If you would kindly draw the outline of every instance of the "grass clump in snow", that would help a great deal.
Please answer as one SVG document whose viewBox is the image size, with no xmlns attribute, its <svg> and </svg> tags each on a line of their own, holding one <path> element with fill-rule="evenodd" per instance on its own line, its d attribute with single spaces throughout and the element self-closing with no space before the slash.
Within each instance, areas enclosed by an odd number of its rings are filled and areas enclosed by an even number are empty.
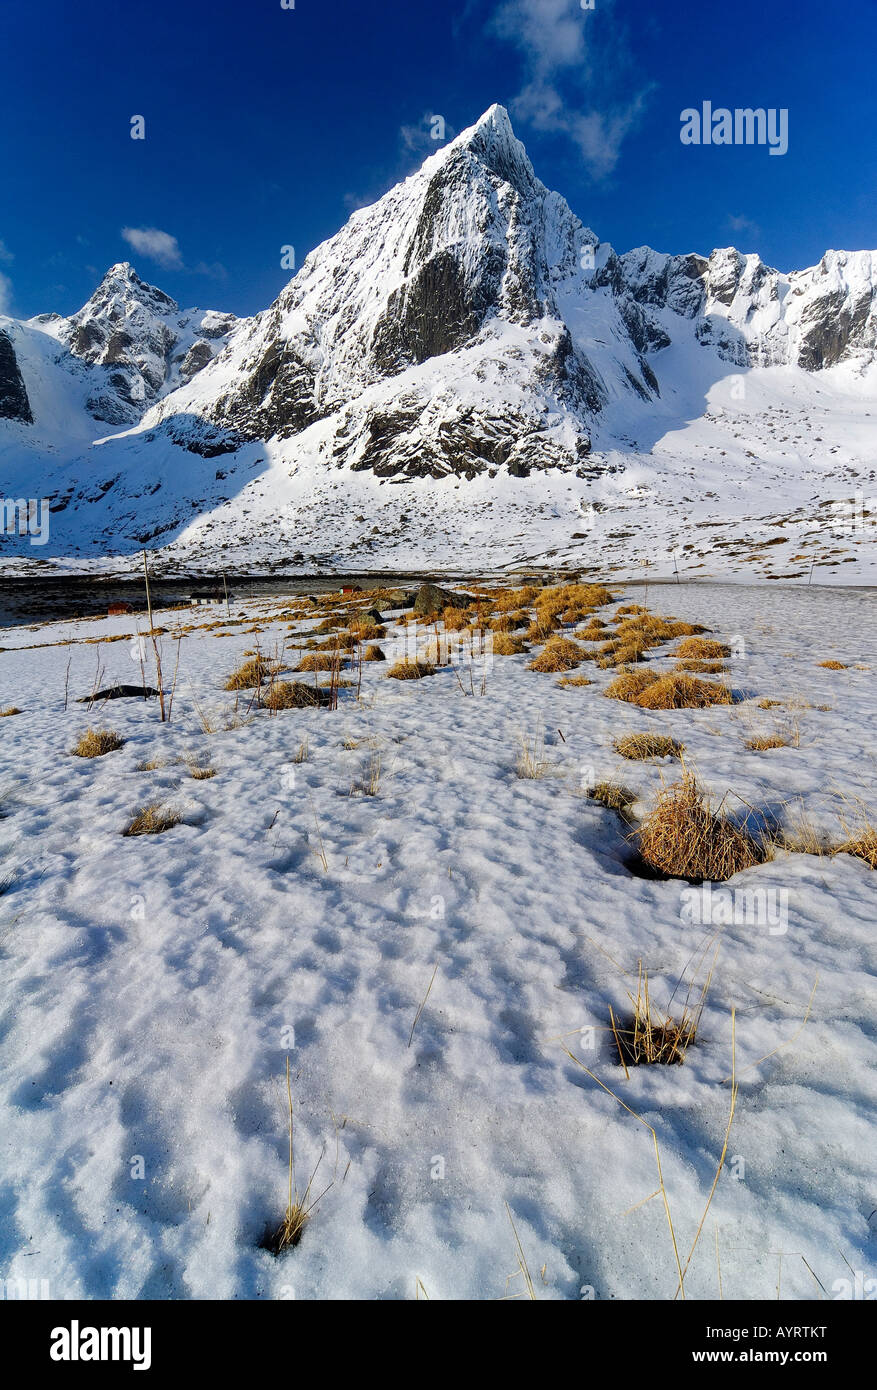
<svg viewBox="0 0 877 1390">
<path fill-rule="evenodd" d="M 22 711 L 18 708 L 14 706 L 10 706 L 0 710 L 0 717 L 10 717 L 21 713 Z"/>
<path fill-rule="evenodd" d="M 685 659 L 677 662 L 676 671 L 700 674 L 724 674 L 727 670 L 722 660 L 704 659 Z"/>
<path fill-rule="evenodd" d="M 492 639 L 491 651 L 495 655 L 509 656 L 521 654 L 527 650 L 527 645 L 521 637 L 517 637 L 507 632 L 494 632 Z"/>
<path fill-rule="evenodd" d="M 354 620 L 351 624 L 351 631 L 357 642 L 373 642 L 386 638 L 387 630 L 385 626 L 370 619 L 364 619 Z"/>
<path fill-rule="evenodd" d="M 694 1042 L 709 983 L 708 977 L 698 1003 L 694 1008 L 685 1007 L 678 1019 L 662 1012 L 656 1014 L 650 998 L 647 972 L 643 972 L 641 964 L 636 997 L 627 992 L 633 1008 L 632 1016 L 622 1023 L 616 1020 L 614 1013 L 610 1007 L 610 1020 L 619 1061 L 626 1071 L 631 1066 L 661 1064 L 665 1065 L 682 1064 L 688 1048 Z"/>
<path fill-rule="evenodd" d="M 654 733 L 638 733 L 617 738 L 614 743 L 615 750 L 622 756 L 631 760 L 644 760 L 668 756 L 681 758 L 685 746 L 671 736 Z"/>
<path fill-rule="evenodd" d="M 119 749 L 124 745 L 124 740 L 114 730 L 96 730 L 88 729 L 79 739 L 75 746 L 70 750 L 72 755 L 84 758 L 95 758 Z"/>
<path fill-rule="evenodd" d="M 265 693 L 262 700 L 263 707 L 272 710 L 295 708 L 320 707 L 329 702 L 329 691 L 322 688 L 316 688 L 300 682 L 275 682 Z"/>
<path fill-rule="evenodd" d="M 657 803 L 640 826 L 638 837 L 639 853 L 646 864 L 661 874 L 697 883 L 725 881 L 744 869 L 763 863 L 769 856 L 768 844 L 758 841 L 720 812 L 711 812 L 707 795 L 690 772 L 686 773 L 681 780 L 662 788 L 658 795 Z"/>
<path fill-rule="evenodd" d="M 636 793 L 616 782 L 610 780 L 598 782 L 589 790 L 589 797 L 609 809 L 626 816 L 629 807 L 638 799 Z"/>
<path fill-rule="evenodd" d="M 396 661 L 392 667 L 386 672 L 386 677 L 401 680 L 417 680 L 436 674 L 436 667 L 427 661 L 403 658 Z"/>
<path fill-rule="evenodd" d="M 584 658 L 584 652 L 576 643 L 560 636 L 554 636 L 547 642 L 541 653 L 528 664 L 527 669 L 540 672 L 559 673 L 567 671 L 580 664 Z"/>
<path fill-rule="evenodd" d="M 793 738 L 789 733 L 777 732 L 771 734 L 755 735 L 745 741 L 745 749 L 752 751 L 764 751 L 793 745 Z"/>
<path fill-rule="evenodd" d="M 564 675 L 559 678 L 555 683 L 557 687 L 561 688 L 590 686 L 593 682 L 588 678 L 581 675 L 574 676 Z"/>
<path fill-rule="evenodd" d="M 861 832 L 834 848 L 833 853 L 847 853 L 859 858 L 866 862 L 872 870 L 877 869 L 877 829 L 870 826 Z"/>
<path fill-rule="evenodd" d="M 224 688 L 230 691 L 248 689 L 259 686 L 269 678 L 271 673 L 271 664 L 260 655 L 246 661 L 226 679 Z"/>
<path fill-rule="evenodd" d="M 730 647 L 718 641 L 697 637 L 690 637 L 680 643 L 675 654 L 678 658 L 712 659 L 724 658 L 730 656 Z"/>
<path fill-rule="evenodd" d="M 189 762 L 187 765 L 189 776 L 196 780 L 209 780 L 216 776 L 216 769 L 209 766 L 202 766 L 195 762 Z"/>
<path fill-rule="evenodd" d="M 623 700 L 646 709 L 676 709 L 703 708 L 718 704 L 727 705 L 735 702 L 730 688 L 721 683 L 699 680 L 692 676 L 676 672 L 661 676 L 651 672 L 638 672 L 626 671 L 609 684 L 604 693 L 608 697 Z"/>
<path fill-rule="evenodd" d="M 545 756 L 544 734 L 540 732 L 531 736 L 524 733 L 518 735 L 520 750 L 516 766 L 517 777 L 524 780 L 538 780 L 548 775 L 556 765 Z"/>
<path fill-rule="evenodd" d="M 323 672 L 332 670 L 343 661 L 339 653 L 332 654 L 325 652 L 312 652 L 304 655 L 295 669 L 298 672 Z"/>
<path fill-rule="evenodd" d="M 122 833 L 126 837 L 161 833 L 180 823 L 182 817 L 180 813 L 167 808 L 163 808 L 158 804 L 151 804 L 137 812 Z"/>
<path fill-rule="evenodd" d="M 311 1176 L 304 1192 L 299 1194 L 295 1178 L 293 1119 L 293 1110 L 289 1069 L 289 1060 L 287 1056 L 288 1136 L 289 1155 L 288 1168 L 288 1198 L 284 1217 L 276 1228 L 269 1227 L 259 1245 L 277 1257 L 298 1245 L 312 1213 L 325 1192 L 312 1202 L 310 1195 L 316 1168 Z"/>
<path fill-rule="evenodd" d="M 614 640 L 606 643 L 599 648 L 595 659 L 599 668 L 603 669 L 620 667 L 643 661 L 645 652 L 651 644 L 640 636 L 634 636 L 621 640 Z"/>
<path fill-rule="evenodd" d="M 381 647 L 375 644 L 370 644 L 365 647 L 362 653 L 362 660 L 365 662 L 385 661 L 386 657 Z"/>
<path fill-rule="evenodd" d="M 848 669 L 847 665 L 838 661 L 831 659 L 817 663 L 822 668 L 833 670 L 843 670 Z"/>
</svg>

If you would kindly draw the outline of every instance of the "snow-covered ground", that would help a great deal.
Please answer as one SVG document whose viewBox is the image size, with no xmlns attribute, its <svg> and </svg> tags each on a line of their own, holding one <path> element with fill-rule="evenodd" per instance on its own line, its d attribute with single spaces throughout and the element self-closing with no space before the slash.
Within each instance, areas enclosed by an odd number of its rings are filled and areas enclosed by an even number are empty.
<svg viewBox="0 0 877 1390">
<path fill-rule="evenodd" d="M 235 700 L 222 683 L 256 641 L 269 653 L 290 629 L 269 599 L 232 606 L 258 619 L 259 633 L 223 623 L 224 608 L 161 615 L 166 685 L 176 662 L 175 623 L 213 623 L 183 637 L 171 724 L 160 724 L 156 701 L 117 700 L 96 711 L 74 701 L 100 683 L 140 681 L 136 641 L 94 641 L 135 632 L 135 616 L 0 631 L 0 703 L 22 711 L 0 721 L 0 1185 L 0 1278 L 48 1279 L 52 1298 L 415 1298 L 493 1298 L 524 1293 L 510 1212 L 539 1298 L 673 1298 L 677 1271 L 648 1127 L 654 1126 L 682 1264 L 690 1251 L 713 1183 L 728 1122 L 734 1014 L 738 1099 L 723 1171 L 684 1282 L 688 1298 L 836 1298 L 837 1281 L 875 1273 L 874 873 L 860 859 L 784 853 L 734 879 L 731 888 L 786 891 L 787 913 L 778 925 L 693 922 L 685 883 L 633 876 L 622 821 L 587 796 L 588 785 L 614 776 L 637 793 L 640 813 L 679 764 L 626 762 L 612 750 L 616 735 L 645 729 L 673 733 L 717 800 L 729 791 L 792 828 L 805 819 L 838 843 L 860 797 L 873 817 L 877 647 L 871 590 L 688 584 L 622 594 L 733 639 L 732 684 L 747 697 L 732 707 L 652 713 L 602 697 L 612 673 L 584 663 L 591 686 L 559 688 L 556 677 L 526 670 L 527 656 L 495 657 L 488 671 L 445 668 L 423 682 L 388 681 L 384 664 L 364 665 L 361 695 L 343 688 L 337 710 L 262 711 L 240 727 L 221 727 Z M 641 959 L 659 1006 L 698 982 L 719 947 L 698 1037 L 682 1066 L 621 1070 L 610 1046 L 608 1006 L 622 1013 Z M 266 1225 L 282 1218 L 287 1184 L 286 1056 L 292 1068 L 297 1184 L 324 1193 L 297 1249 L 277 1259 L 257 1245 Z M 122 837 L 131 814 L 149 801 L 176 808 L 183 821 L 159 836 Z M 116 729 L 125 747 L 90 761 L 68 753 L 87 725 Z M 516 774 L 521 737 L 544 737 L 547 775 L 531 781 Z M 797 731 L 797 746 L 748 753 L 744 739 L 780 727 Z M 378 794 L 357 792 L 380 756 Z M 215 769 L 213 779 L 193 780 L 186 760 Z"/>
</svg>

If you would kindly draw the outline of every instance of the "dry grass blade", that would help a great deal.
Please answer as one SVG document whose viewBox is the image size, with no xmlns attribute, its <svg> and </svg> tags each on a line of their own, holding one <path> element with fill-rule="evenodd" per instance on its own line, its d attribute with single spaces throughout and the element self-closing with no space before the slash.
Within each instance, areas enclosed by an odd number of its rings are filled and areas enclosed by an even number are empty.
<svg viewBox="0 0 877 1390">
<path fill-rule="evenodd" d="M 416 1027 L 427 1001 L 438 969 L 438 962 L 436 964 L 424 997 L 418 1009 L 413 1022 L 407 1046 L 410 1048 Z"/>
<path fill-rule="evenodd" d="M 506 1203 L 506 1209 L 513 1233 L 518 1259 L 518 1269 L 506 1279 L 506 1289 L 511 1279 L 522 1275 L 525 1283 L 525 1294 L 531 1301 L 536 1301 L 535 1289 L 528 1267 L 521 1242 L 508 1203 Z M 525 1295 L 516 1294 L 511 1297 L 517 1298 Z"/>
</svg>

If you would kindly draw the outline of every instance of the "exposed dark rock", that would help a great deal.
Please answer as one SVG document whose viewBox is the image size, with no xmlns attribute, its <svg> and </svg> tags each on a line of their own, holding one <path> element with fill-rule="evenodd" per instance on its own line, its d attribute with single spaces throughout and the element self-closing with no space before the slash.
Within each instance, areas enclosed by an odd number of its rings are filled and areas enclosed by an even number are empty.
<svg viewBox="0 0 877 1390">
<path fill-rule="evenodd" d="M 0 418 L 31 424 L 33 420 L 29 399 L 10 336 L 5 332 L 0 332 Z"/>
</svg>

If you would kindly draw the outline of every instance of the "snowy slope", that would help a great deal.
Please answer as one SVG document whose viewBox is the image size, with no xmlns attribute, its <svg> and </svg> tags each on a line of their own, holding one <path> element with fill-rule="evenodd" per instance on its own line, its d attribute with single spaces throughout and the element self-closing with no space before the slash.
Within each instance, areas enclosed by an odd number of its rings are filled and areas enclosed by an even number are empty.
<svg viewBox="0 0 877 1390">
<path fill-rule="evenodd" d="M 699 923 L 683 913 L 685 883 L 635 878 L 626 866 L 626 827 L 583 792 L 590 776 L 629 784 L 645 809 L 679 764 L 624 762 L 612 748 L 616 735 L 645 730 L 677 736 L 716 802 L 770 809 L 791 832 L 809 822 L 837 844 L 860 795 L 873 812 L 877 650 L 866 592 L 693 585 L 651 596 L 651 607 L 704 623 L 738 647 L 730 680 L 750 697 L 738 706 L 650 713 L 602 697 L 610 673 L 585 664 L 591 687 L 559 689 L 553 676 L 526 670 L 527 656 L 495 657 L 482 698 L 446 668 L 422 683 L 385 680 L 381 663 L 365 667 L 361 701 L 345 688 L 338 711 L 294 710 L 225 725 L 237 698 L 221 687 L 247 650 L 305 641 L 281 601 L 221 605 L 199 616 L 160 613 L 165 671 L 175 667 L 174 625 L 185 621 L 172 723 L 159 724 L 155 701 L 118 701 L 95 710 L 72 702 L 92 690 L 98 663 L 110 682 L 140 679 L 136 616 L 5 630 L 0 653 L 0 702 L 14 701 L 0 749 L 0 1167 L 5 1207 L 0 1239 L 4 1277 L 49 1280 L 51 1298 L 415 1298 L 418 1277 L 430 1299 L 495 1299 L 522 1292 L 508 1204 L 540 1299 L 674 1298 L 677 1277 L 650 1132 L 582 1070 L 583 1065 L 655 1129 L 681 1261 L 692 1247 L 723 1150 L 733 1057 L 740 1088 L 725 1163 L 685 1281 L 689 1298 L 762 1299 L 834 1298 L 855 1269 L 873 1273 L 875 1129 L 874 874 L 861 859 L 788 852 L 735 878 L 734 889 L 787 895 L 786 921 Z M 657 1008 L 677 1007 L 719 947 L 701 1027 L 683 1066 L 621 1069 L 612 1055 L 608 1008 L 623 1013 L 642 960 Z M 279 1220 L 287 1195 L 285 1061 L 291 1063 L 299 1187 L 320 1161 L 312 1196 L 326 1191 L 298 1248 L 277 1261 L 257 1245 L 266 1223 Z M 177 809 L 183 821 L 165 833 L 130 839 L 120 833 L 135 808 L 151 801 Z M 115 728 L 125 747 L 90 762 L 68 754 L 87 725 Z M 520 736 L 544 737 L 549 776 L 525 781 L 515 775 Z M 744 740 L 772 729 L 798 729 L 798 745 L 752 753 Z M 349 794 L 380 756 L 377 795 Z M 189 764 L 216 770 L 213 779 L 193 780 Z M 390 626 L 387 653 L 401 647 L 400 629 Z"/>
<path fill-rule="evenodd" d="M 786 276 L 732 249 L 667 257 L 643 247 L 619 256 L 539 181 L 502 107 L 497 106 L 312 253 L 269 310 L 234 325 L 192 320 L 167 356 L 161 292 L 136 293 L 136 353 L 128 348 L 119 408 L 132 427 L 72 453 L 40 479 L 40 493 L 62 500 L 42 557 L 121 559 L 148 544 L 162 566 L 422 566 L 558 563 L 631 567 L 645 559 L 669 575 L 681 566 L 793 576 L 815 561 L 827 579 L 852 560 L 859 582 L 871 575 L 869 524 L 855 525 L 857 492 L 871 489 L 877 405 L 876 273 L 871 252 L 828 252 L 817 267 Z M 56 335 L 112 373 L 117 272 L 125 271 L 122 301 L 132 298 L 130 268 L 114 267 L 90 308 Z M 29 427 L 6 424 L 9 459 Z M 6 540 L 4 552 L 27 556 L 27 542 Z"/>
</svg>

